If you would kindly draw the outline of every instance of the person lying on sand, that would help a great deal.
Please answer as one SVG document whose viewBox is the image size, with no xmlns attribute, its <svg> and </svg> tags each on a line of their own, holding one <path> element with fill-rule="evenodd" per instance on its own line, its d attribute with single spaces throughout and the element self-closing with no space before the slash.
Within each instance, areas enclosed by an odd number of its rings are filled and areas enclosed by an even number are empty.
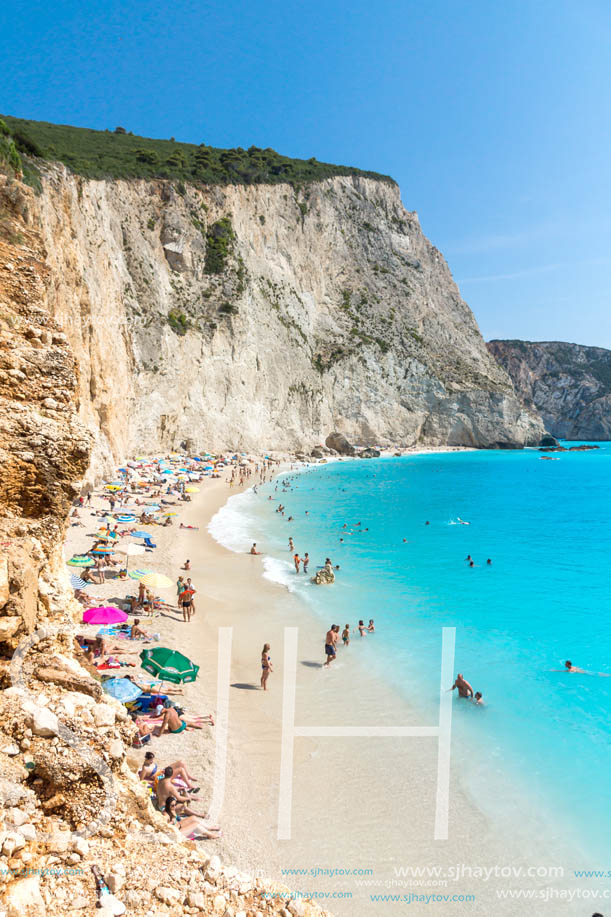
<svg viewBox="0 0 611 917">
<path fill-rule="evenodd" d="M 184 529 L 195 530 L 199 530 L 198 526 L 189 525 L 185 525 L 181 522 L 179 528 Z"/>
<path fill-rule="evenodd" d="M 222 836 L 222 832 L 220 828 L 216 826 L 210 828 L 206 827 L 200 817 L 195 816 L 191 814 L 179 814 L 179 802 L 174 797 L 170 796 L 167 800 L 163 810 L 170 824 L 174 825 L 179 829 L 180 833 L 191 839 L 205 838 L 212 839 L 217 839 Z"/>
<path fill-rule="evenodd" d="M 463 675 L 458 673 L 455 681 L 450 691 L 457 689 L 460 698 L 474 698 L 474 692 L 472 686 L 464 679 Z"/>
</svg>

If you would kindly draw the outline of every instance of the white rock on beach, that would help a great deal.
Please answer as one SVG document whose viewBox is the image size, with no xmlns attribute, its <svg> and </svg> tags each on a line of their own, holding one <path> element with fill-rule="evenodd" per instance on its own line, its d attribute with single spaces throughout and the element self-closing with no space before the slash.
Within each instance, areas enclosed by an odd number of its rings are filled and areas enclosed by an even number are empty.
<svg viewBox="0 0 611 917">
<path fill-rule="evenodd" d="M 98 727 L 105 726 L 113 726 L 115 723 L 115 708 L 108 704 L 101 703 L 94 706 L 93 711 L 93 717 L 95 722 Z"/>
<path fill-rule="evenodd" d="M 44 917 L 46 909 L 40 890 L 40 882 L 37 876 L 16 881 L 9 886 L 4 903 L 6 910 L 6 917 L 22 917 L 26 915 L 30 917 Z"/>
</svg>

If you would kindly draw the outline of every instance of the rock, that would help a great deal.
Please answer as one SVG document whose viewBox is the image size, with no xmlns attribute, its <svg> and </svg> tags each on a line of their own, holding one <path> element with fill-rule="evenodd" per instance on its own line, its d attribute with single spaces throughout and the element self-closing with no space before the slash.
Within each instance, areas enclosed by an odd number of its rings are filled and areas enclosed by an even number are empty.
<svg viewBox="0 0 611 917">
<path fill-rule="evenodd" d="M 58 731 L 58 720 L 54 713 L 45 707 L 37 707 L 33 715 L 32 723 L 31 727 L 34 735 L 42 737 L 52 737 L 56 735 Z"/>
<path fill-rule="evenodd" d="M 214 877 L 220 872 L 221 868 L 221 860 L 219 856 L 215 855 L 210 858 L 210 859 L 206 869 L 206 875 Z"/>
<path fill-rule="evenodd" d="M 25 838 L 21 835 L 15 832 L 8 832 L 5 837 L 2 846 L 2 854 L 10 857 L 17 851 L 21 849 L 25 846 L 26 842 Z"/>
<path fill-rule="evenodd" d="M 46 913 L 46 907 L 40 891 L 40 881 L 38 877 L 32 877 L 19 880 L 11 883 L 7 891 L 4 903 L 6 910 L 6 917 L 43 917 Z"/>
<path fill-rule="evenodd" d="M 319 449 L 317 448 L 313 448 L 310 454 L 312 458 L 318 459 L 323 458 L 323 452 Z"/>
<path fill-rule="evenodd" d="M 79 863 L 81 859 L 80 855 L 75 852 L 68 854 L 65 858 L 65 862 L 69 865 L 75 865 Z"/>
<path fill-rule="evenodd" d="M 335 450 L 338 454 L 343 455 L 351 456 L 355 455 L 355 449 L 348 441 L 344 435 L 335 431 L 327 436 L 325 443 L 328 448 Z"/>
<path fill-rule="evenodd" d="M 311 580 L 311 582 L 317 585 L 322 585 L 333 584 L 335 581 L 334 571 L 326 566 L 316 572 L 315 576 Z"/>
<path fill-rule="evenodd" d="M 111 758 L 117 760 L 122 758 L 125 754 L 125 750 L 122 741 L 119 739 L 114 739 L 110 744 L 108 750 Z"/>
<path fill-rule="evenodd" d="M 6 820 L 10 823 L 17 827 L 25 824 L 28 820 L 27 814 L 18 808 L 9 808 L 6 812 Z"/>
<path fill-rule="evenodd" d="M 202 892 L 189 892 L 187 899 L 188 906 L 197 908 L 201 910 L 205 910 L 206 904 L 206 898 Z"/>
<path fill-rule="evenodd" d="M 80 910 L 89 907 L 89 901 L 86 897 L 82 896 L 77 896 L 72 900 L 71 905 L 71 910 Z"/>
<path fill-rule="evenodd" d="M 72 846 L 72 850 L 78 854 L 82 857 L 86 857 L 89 853 L 90 846 L 88 840 L 82 837 L 78 837 L 73 840 Z"/>
<path fill-rule="evenodd" d="M 176 889 L 164 886 L 155 888 L 154 893 L 157 898 L 165 904 L 172 906 L 182 900 L 183 893 Z"/>
<path fill-rule="evenodd" d="M 216 895 L 213 900 L 213 908 L 216 914 L 224 914 L 227 904 L 226 898 L 222 895 Z"/>
<path fill-rule="evenodd" d="M 100 703 L 95 705 L 92 711 L 94 720 L 97 727 L 106 726 L 113 726 L 115 723 L 115 712 L 114 707 L 108 704 Z"/>
<path fill-rule="evenodd" d="M 121 890 L 125 882 L 125 878 L 116 872 L 110 872 L 105 875 L 105 880 L 110 890 L 113 894 Z"/>
<path fill-rule="evenodd" d="M 17 756 L 20 752 L 20 747 L 13 743 L 3 747 L 1 750 L 3 753 L 11 757 Z"/>
<path fill-rule="evenodd" d="M 0 608 L 4 607 L 9 597 L 9 587 L 8 564 L 8 559 L 5 555 L 0 558 Z"/>
<path fill-rule="evenodd" d="M 88 677 L 82 676 L 53 667 L 46 666 L 37 668 L 35 673 L 37 678 L 43 682 L 52 683 L 72 692 L 82 692 L 90 696 L 95 699 L 99 699 L 102 695 L 102 690 L 99 683 Z"/>
<path fill-rule="evenodd" d="M 559 445 L 558 441 L 555 437 L 550 434 L 545 434 L 541 439 L 539 445 L 543 447 L 551 447 Z"/>
<path fill-rule="evenodd" d="M 19 616 L 14 616 L 10 617 L 4 617 L 0 618 L 0 642 L 4 642 L 10 639 L 18 630 L 22 623 L 22 618 Z"/>
<path fill-rule="evenodd" d="M 358 453 L 358 458 L 373 458 L 380 457 L 381 454 L 380 451 L 373 448 L 367 448 Z"/>
<path fill-rule="evenodd" d="M 58 793 L 53 796 L 49 799 L 42 802 L 42 807 L 45 812 L 49 812 L 59 808 L 66 804 L 66 800 L 64 794 Z"/>
<path fill-rule="evenodd" d="M 290 914 L 294 917 L 305 917 L 306 911 L 304 900 L 300 898 L 295 898 L 288 902 L 287 908 Z"/>
<path fill-rule="evenodd" d="M 33 824 L 25 823 L 18 827 L 18 832 L 28 841 L 34 841 L 36 838 L 36 830 Z"/>
</svg>

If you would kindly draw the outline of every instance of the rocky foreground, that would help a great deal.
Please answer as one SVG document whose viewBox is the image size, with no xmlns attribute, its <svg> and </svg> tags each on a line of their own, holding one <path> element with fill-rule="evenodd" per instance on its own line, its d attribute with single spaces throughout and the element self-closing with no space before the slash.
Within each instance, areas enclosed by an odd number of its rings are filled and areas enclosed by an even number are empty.
<svg viewBox="0 0 611 917">
<path fill-rule="evenodd" d="M 286 887 L 248 876 L 210 856 L 204 846 L 185 840 L 152 807 L 147 789 L 138 781 L 129 752 L 136 728 L 126 719 L 125 707 L 101 695 L 100 683 L 75 657 L 71 623 L 83 613 L 67 584 L 62 549 L 66 517 L 91 461 L 93 439 L 77 416 L 79 372 L 64 330 L 50 317 L 47 306 L 51 277 L 40 232 L 31 218 L 32 193 L 11 181 L 0 184 L 1 233 L 0 242 L 0 909 L 10 917 L 53 915 L 125 913 L 139 915 L 213 914 L 230 916 L 268 914 L 321 914 L 316 904 L 292 899 Z M 96 886 L 91 867 L 97 866 L 114 896 L 111 908 L 96 909 Z"/>
</svg>

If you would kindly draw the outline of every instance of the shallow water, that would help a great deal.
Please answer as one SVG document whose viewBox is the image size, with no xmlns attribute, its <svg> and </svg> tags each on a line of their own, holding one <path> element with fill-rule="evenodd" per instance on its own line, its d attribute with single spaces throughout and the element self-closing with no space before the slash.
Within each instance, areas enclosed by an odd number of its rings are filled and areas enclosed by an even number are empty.
<svg viewBox="0 0 611 917">
<path fill-rule="evenodd" d="M 595 452 L 560 454 L 558 462 L 541 461 L 538 451 L 449 453 L 356 462 L 335 462 L 291 476 L 291 491 L 275 483 L 232 498 L 212 523 L 213 536 L 235 550 L 246 550 L 254 540 L 265 553 L 265 575 L 298 592 L 321 617 L 321 646 L 328 623 L 351 624 L 354 642 L 357 620 L 375 618 L 376 631 L 354 655 L 355 666 L 365 663 L 421 711 L 423 724 L 432 725 L 437 718 L 441 627 L 456 626 L 456 671 L 461 671 L 487 702 L 483 709 L 459 700 L 454 701 L 453 748 L 464 782 L 481 808 L 488 814 L 509 816 L 517 808 L 550 825 L 559 838 L 569 835 L 597 857 L 593 867 L 611 852 L 606 825 L 611 809 L 606 777 L 611 737 L 608 712 L 611 693 L 611 676 L 611 642 L 609 584 L 609 537 L 611 448 L 605 443 Z M 312 573 L 328 554 L 341 567 L 333 588 L 312 587 L 305 576 L 296 577 L 287 545 L 290 533 L 300 554 L 310 552 Z M 567 674 L 561 671 L 566 659 L 594 674 Z M 284 519 L 274 512 L 277 504 L 269 495 L 287 504 Z M 466 556 L 471 554 L 476 565 L 470 569 Z"/>
</svg>

